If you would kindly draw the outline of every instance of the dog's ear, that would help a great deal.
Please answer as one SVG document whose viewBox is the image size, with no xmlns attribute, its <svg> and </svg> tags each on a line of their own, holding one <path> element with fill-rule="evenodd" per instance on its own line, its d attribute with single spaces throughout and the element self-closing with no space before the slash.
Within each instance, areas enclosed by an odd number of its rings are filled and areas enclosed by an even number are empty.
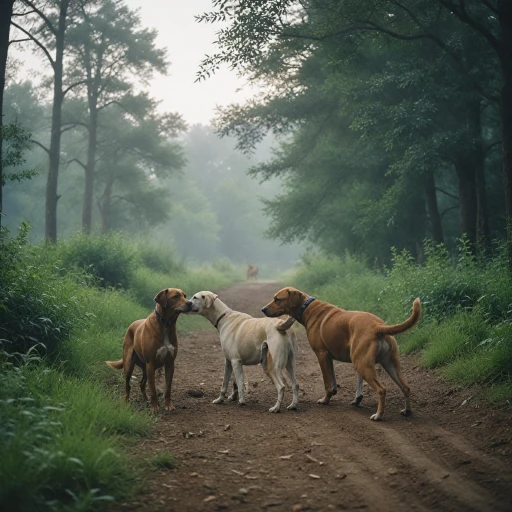
<svg viewBox="0 0 512 512">
<path fill-rule="evenodd" d="M 212 306 L 215 301 L 218 297 L 218 295 L 214 294 L 208 294 L 205 298 L 205 307 L 208 308 Z"/>
<path fill-rule="evenodd" d="M 301 305 L 303 301 L 302 298 L 302 294 L 300 291 L 293 289 L 288 289 L 289 301 L 290 308 L 291 307 L 297 307 Z"/>
<path fill-rule="evenodd" d="M 167 306 L 167 301 L 168 291 L 169 290 L 165 289 L 161 291 L 155 296 L 154 301 L 159 304 L 164 308 Z"/>
</svg>

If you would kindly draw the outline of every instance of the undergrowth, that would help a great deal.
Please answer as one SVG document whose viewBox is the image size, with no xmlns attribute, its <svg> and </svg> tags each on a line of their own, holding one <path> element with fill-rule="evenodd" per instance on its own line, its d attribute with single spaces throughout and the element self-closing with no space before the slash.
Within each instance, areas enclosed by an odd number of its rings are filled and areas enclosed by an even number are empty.
<svg viewBox="0 0 512 512">
<path fill-rule="evenodd" d="M 389 269 L 372 270 L 359 260 L 348 254 L 338 257 L 316 255 L 303 260 L 292 280 L 294 286 L 309 294 L 345 309 L 369 311 L 379 316 L 389 324 L 402 322 L 410 313 L 414 297 L 421 297 L 423 316 L 419 326 L 397 338 L 403 353 L 419 352 L 422 365 L 439 368 L 446 379 L 468 386 L 475 385 L 482 386 L 484 393 L 492 403 L 512 403 L 512 275 L 508 269 L 505 248 L 497 246 L 490 257 L 479 260 L 474 257 L 467 240 L 462 238 L 456 258 L 451 257 L 443 246 L 437 246 L 427 241 L 424 248 L 425 260 L 419 265 L 408 252 L 393 252 L 393 266 Z"/>
</svg>

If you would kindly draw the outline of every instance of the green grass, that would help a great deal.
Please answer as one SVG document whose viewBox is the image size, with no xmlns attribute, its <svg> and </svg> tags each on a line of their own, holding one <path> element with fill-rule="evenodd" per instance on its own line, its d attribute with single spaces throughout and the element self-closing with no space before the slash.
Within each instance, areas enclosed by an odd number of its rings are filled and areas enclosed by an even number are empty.
<svg viewBox="0 0 512 512">
<path fill-rule="evenodd" d="M 164 287 L 179 287 L 191 294 L 201 289 L 219 289 L 243 278 L 242 270 L 223 260 L 197 269 L 183 267 L 177 263 L 172 251 L 139 243 L 128 247 L 128 255 L 124 254 L 128 241 L 120 236 L 93 238 L 78 236 L 55 247 L 33 247 L 26 242 L 27 230 L 24 226 L 19 236 L 11 239 L 4 236 L 0 248 L 0 509 L 19 511 L 46 510 L 98 510 L 112 500 L 117 500 L 136 492 L 140 486 L 139 469 L 125 451 L 125 445 L 151 433 L 153 426 L 152 416 L 123 403 L 118 383 L 122 376 L 105 365 L 104 360 L 115 360 L 121 358 L 123 338 L 127 328 L 135 320 L 147 317 L 154 306 L 153 297 Z M 180 332 L 210 326 L 203 318 L 182 315 L 178 324 Z M 160 456 L 160 466 L 168 466 L 172 459 L 170 454 Z M 116 268 L 125 264 L 129 269 Z"/>
<path fill-rule="evenodd" d="M 146 436 L 152 429 L 152 417 L 137 412 L 106 394 L 102 386 L 87 379 L 72 378 L 55 369 L 47 368 L 41 361 L 19 367 L 4 367 L 0 391 L 0 414 L 2 418 L 0 449 L 0 507 L 6 510 L 62 510 L 68 507 L 79 510 L 130 494 L 136 483 L 136 476 L 126 463 L 126 455 L 123 450 L 123 439 L 127 436 Z"/>
<path fill-rule="evenodd" d="M 176 469 L 176 463 L 175 459 L 171 453 L 167 451 L 160 451 L 149 460 L 149 465 L 156 469 Z"/>
</svg>

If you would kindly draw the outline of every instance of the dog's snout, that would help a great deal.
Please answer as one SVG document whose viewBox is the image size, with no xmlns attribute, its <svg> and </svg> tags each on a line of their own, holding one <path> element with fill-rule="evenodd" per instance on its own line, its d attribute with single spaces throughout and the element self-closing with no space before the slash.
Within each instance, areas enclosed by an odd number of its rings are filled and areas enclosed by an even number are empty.
<svg viewBox="0 0 512 512">
<path fill-rule="evenodd" d="M 263 307 L 261 310 L 263 314 L 264 313 L 266 316 L 267 314 L 267 307 Z"/>
</svg>

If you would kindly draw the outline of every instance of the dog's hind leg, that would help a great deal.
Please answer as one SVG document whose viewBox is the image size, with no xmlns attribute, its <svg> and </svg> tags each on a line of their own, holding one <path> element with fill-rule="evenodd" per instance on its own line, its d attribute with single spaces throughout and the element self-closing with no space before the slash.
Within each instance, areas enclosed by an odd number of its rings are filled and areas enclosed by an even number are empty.
<svg viewBox="0 0 512 512">
<path fill-rule="evenodd" d="M 235 378 L 233 381 L 233 385 L 232 394 L 227 398 L 232 401 L 236 401 L 238 398 L 238 386 L 236 381 Z"/>
<path fill-rule="evenodd" d="M 125 401 L 128 402 L 130 397 L 130 381 L 134 370 L 135 362 L 133 351 L 132 352 L 127 359 L 128 363 L 124 366 L 125 386 Z"/>
<path fill-rule="evenodd" d="M 404 395 L 405 401 L 405 408 L 401 411 L 401 415 L 408 416 L 412 415 L 412 410 L 410 402 L 410 389 L 407 383 L 401 374 L 400 367 L 400 363 L 398 354 L 388 354 L 388 357 L 383 358 L 380 363 L 385 370 L 401 390 Z"/>
<path fill-rule="evenodd" d="M 351 402 L 351 405 L 358 407 L 359 407 L 361 402 L 363 398 L 363 378 L 357 371 L 357 388 L 355 398 L 353 402 Z"/>
<path fill-rule="evenodd" d="M 276 388 L 278 394 L 277 401 L 275 405 L 269 409 L 269 412 L 276 413 L 280 412 L 281 405 L 284 395 L 285 386 L 281 376 L 280 372 L 276 372 L 273 368 L 267 373 L 272 380 Z"/>
<path fill-rule="evenodd" d="M 238 389 L 239 395 L 239 405 L 244 407 L 245 403 L 245 394 L 244 377 L 242 364 L 240 360 L 233 360 L 231 363 L 235 377 Z"/>
<path fill-rule="evenodd" d="M 140 383 L 140 387 L 144 400 L 148 401 L 148 397 L 146 391 L 147 376 L 147 372 L 144 364 L 141 364 L 140 367 L 142 371 L 142 377 Z"/>
<path fill-rule="evenodd" d="M 375 367 L 373 363 L 366 366 L 358 366 L 356 369 L 362 376 L 373 390 L 377 393 L 378 399 L 378 408 L 376 413 L 371 416 L 371 419 L 377 421 L 381 419 L 383 415 L 385 406 L 386 390 L 379 381 L 376 374 Z"/>
<path fill-rule="evenodd" d="M 288 359 L 286 367 L 287 372 L 290 378 L 292 386 L 293 397 L 292 402 L 287 408 L 289 410 L 296 410 L 297 408 L 299 397 L 299 385 L 296 378 L 295 371 L 295 357 L 293 353 L 290 353 Z"/>
<path fill-rule="evenodd" d="M 318 400 L 317 403 L 324 405 L 328 405 L 331 397 L 337 393 L 337 387 L 335 374 L 333 360 L 330 354 L 326 351 L 322 350 L 317 352 L 316 353 L 321 369 L 326 393 L 324 397 Z"/>
<path fill-rule="evenodd" d="M 217 399 L 212 402 L 215 404 L 219 404 L 223 402 L 225 398 L 233 370 L 231 362 L 227 358 L 225 361 L 225 367 L 223 383 L 221 389 L 220 395 Z"/>
</svg>

